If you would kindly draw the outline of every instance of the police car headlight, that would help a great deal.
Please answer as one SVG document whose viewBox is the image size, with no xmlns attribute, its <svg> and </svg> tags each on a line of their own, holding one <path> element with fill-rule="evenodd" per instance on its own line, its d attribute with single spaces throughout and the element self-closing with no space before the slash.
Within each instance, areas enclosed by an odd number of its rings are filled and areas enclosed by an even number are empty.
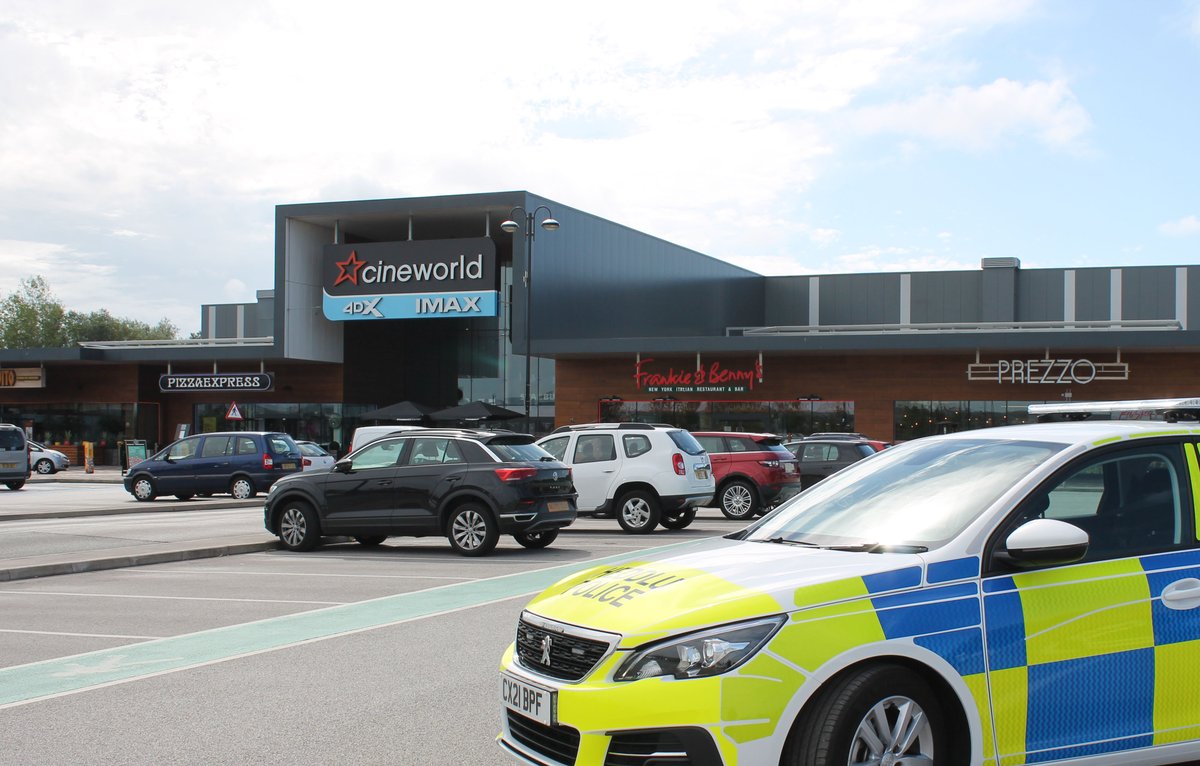
<svg viewBox="0 0 1200 766">
<path fill-rule="evenodd" d="M 622 664 L 615 676 L 615 681 L 629 681 L 662 676 L 672 676 L 678 679 L 698 678 L 716 675 L 732 670 L 752 657 L 775 633 L 786 620 L 786 616 L 781 616 L 727 625 L 654 644 L 636 652 Z"/>
</svg>

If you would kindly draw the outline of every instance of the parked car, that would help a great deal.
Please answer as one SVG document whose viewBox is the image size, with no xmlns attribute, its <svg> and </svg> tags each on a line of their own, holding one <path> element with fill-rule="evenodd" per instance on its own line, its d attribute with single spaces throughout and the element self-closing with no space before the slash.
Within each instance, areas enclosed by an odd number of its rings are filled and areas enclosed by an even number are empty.
<svg viewBox="0 0 1200 766">
<path fill-rule="evenodd" d="M 737 520 L 750 519 L 801 489 L 801 476 L 799 460 L 784 446 L 780 437 L 774 434 L 742 432 L 706 432 L 692 431 L 693 435 L 709 454 L 716 484 L 716 503 L 726 517 Z"/>
<path fill-rule="evenodd" d="M 619 525 L 629 533 L 648 533 L 660 524 L 669 529 L 681 529 L 693 523 L 697 507 L 710 503 L 716 490 L 709 455 L 687 430 L 671 426 L 640 423 L 599 423 L 565 426 L 538 441 L 539 446 L 573 469 L 580 515 L 605 516 L 616 515 Z"/>
<path fill-rule="evenodd" d="M 30 468 L 27 442 L 24 431 L 15 425 L 7 424 L 0 424 L 0 480 L 11 490 L 20 490 L 24 485 L 30 474 Z"/>
<path fill-rule="evenodd" d="M 364 426 L 355 429 L 351 437 L 351 442 L 346 451 L 347 456 L 351 453 L 361 448 L 370 442 L 389 435 L 411 430 L 421 430 L 423 426 L 399 425 L 388 425 Z"/>
<path fill-rule="evenodd" d="M 253 498 L 256 493 L 267 491 L 279 478 L 302 470 L 302 456 L 299 446 L 285 433 L 244 431 L 202 434 L 178 440 L 149 458 L 134 465 L 124 477 L 124 488 L 140 501 L 151 501 L 160 495 L 170 494 L 181 500 L 187 500 L 196 495 L 227 493 L 238 499 Z"/>
<path fill-rule="evenodd" d="M 976 764 L 1176 764 L 1200 762 L 1200 712 L 1195 683 L 1200 635 L 1200 547 L 1195 510 L 1198 435 L 1194 422 L 1091 420 L 991 428 L 909 441 L 863 460 L 791 499 L 747 529 L 688 548 L 640 554 L 575 572 L 536 596 L 514 622 L 515 641 L 502 656 L 496 702 L 503 715 L 500 744 L 524 763 L 611 764 Z"/>
<path fill-rule="evenodd" d="M 329 470 L 336 462 L 336 458 L 326 450 L 314 442 L 308 441 L 296 441 L 302 454 L 302 471 Z"/>
<path fill-rule="evenodd" d="M 264 526 L 290 550 L 303 551 L 316 547 L 324 535 L 347 535 L 368 546 L 380 545 L 388 536 L 446 536 L 452 548 L 465 556 L 481 556 L 493 550 L 501 534 L 511 534 L 521 546 L 533 549 L 548 547 L 577 516 L 571 470 L 536 445 L 529 434 L 461 429 L 419 429 L 377 439 L 337 462 L 330 472 L 310 472 L 287 477 L 272 486 L 264 511 Z"/>
<path fill-rule="evenodd" d="M 863 434 L 854 432 L 819 432 L 817 433 L 809 434 L 807 438 L 841 438 L 857 440 L 864 440 L 876 451 L 880 451 L 891 445 L 887 442 L 871 439 Z"/>
<path fill-rule="evenodd" d="M 802 488 L 806 489 L 819 481 L 864 458 L 872 455 L 877 452 L 866 439 L 847 434 L 839 434 L 830 436 L 810 436 L 797 442 L 791 442 L 785 445 L 800 461 L 800 470 L 802 478 Z"/>
<path fill-rule="evenodd" d="M 38 442 L 29 440 L 29 461 L 31 470 L 43 475 L 51 474 L 70 468 L 69 458 L 60 451 L 52 449 Z"/>
</svg>

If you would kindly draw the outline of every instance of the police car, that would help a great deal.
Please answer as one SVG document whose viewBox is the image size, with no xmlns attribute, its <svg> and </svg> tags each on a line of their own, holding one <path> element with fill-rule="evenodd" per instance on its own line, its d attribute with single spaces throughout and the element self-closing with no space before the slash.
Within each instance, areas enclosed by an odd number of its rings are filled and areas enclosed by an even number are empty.
<svg viewBox="0 0 1200 766">
<path fill-rule="evenodd" d="M 765 766 L 1076 763 L 1099 764 L 1171 764 L 1200 759 L 1200 428 L 1200 399 L 1033 406 L 1031 412 L 1082 416 L 1086 410 L 1164 410 L 1157 422 L 1113 419 L 1030 424 L 925 438 L 885 450 L 826 479 L 740 532 L 581 572 L 540 593 L 524 610 L 501 668 L 502 748 L 528 764 L 591 766 Z"/>
</svg>

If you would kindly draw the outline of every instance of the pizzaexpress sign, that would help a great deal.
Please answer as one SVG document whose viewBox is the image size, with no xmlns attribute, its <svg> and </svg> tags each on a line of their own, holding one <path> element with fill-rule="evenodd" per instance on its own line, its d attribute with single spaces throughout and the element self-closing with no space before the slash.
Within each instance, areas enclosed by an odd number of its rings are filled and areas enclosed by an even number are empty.
<svg viewBox="0 0 1200 766">
<path fill-rule="evenodd" d="M 490 238 L 429 240 L 325 246 L 323 267 L 323 313 L 330 321 L 478 316 L 496 316 L 498 311 L 498 287 L 495 246 Z"/>
</svg>

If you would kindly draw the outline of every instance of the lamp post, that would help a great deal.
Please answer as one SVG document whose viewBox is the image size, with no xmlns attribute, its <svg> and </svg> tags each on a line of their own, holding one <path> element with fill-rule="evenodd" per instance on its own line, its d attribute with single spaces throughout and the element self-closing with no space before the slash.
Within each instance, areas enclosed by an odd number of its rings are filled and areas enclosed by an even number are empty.
<svg viewBox="0 0 1200 766">
<path fill-rule="evenodd" d="M 527 421 L 531 416 L 531 355 L 532 297 L 531 277 L 533 254 L 533 243 L 535 235 L 535 220 L 538 213 L 545 210 L 546 216 L 539 225 L 547 231 L 556 231 L 560 226 L 559 222 L 553 218 L 551 208 L 540 204 L 534 211 L 528 212 L 521 206 L 513 207 L 509 219 L 501 223 L 501 230 L 513 234 L 523 225 L 519 222 L 518 211 L 524 219 L 524 230 L 527 247 L 526 266 L 523 279 L 526 291 L 525 356 L 525 414 Z"/>
</svg>

